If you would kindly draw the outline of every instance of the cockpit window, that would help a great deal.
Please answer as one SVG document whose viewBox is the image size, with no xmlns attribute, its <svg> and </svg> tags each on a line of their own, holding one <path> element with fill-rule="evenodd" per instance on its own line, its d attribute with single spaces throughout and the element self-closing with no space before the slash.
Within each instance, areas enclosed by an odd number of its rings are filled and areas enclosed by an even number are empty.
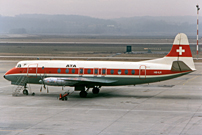
<svg viewBox="0 0 202 135">
<path fill-rule="evenodd" d="M 20 68 L 21 66 L 21 64 L 17 64 L 19 65 L 16 67 Z"/>
</svg>

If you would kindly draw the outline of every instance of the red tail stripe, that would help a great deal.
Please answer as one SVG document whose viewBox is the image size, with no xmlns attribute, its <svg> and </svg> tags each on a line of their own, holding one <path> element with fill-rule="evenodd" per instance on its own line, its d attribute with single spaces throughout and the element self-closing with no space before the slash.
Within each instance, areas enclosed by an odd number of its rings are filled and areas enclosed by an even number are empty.
<svg viewBox="0 0 202 135">
<path fill-rule="evenodd" d="M 167 57 L 192 57 L 192 52 L 191 54 L 190 46 L 188 45 L 173 45 L 171 50 L 168 54 L 168 55 L 165 56 Z"/>
</svg>

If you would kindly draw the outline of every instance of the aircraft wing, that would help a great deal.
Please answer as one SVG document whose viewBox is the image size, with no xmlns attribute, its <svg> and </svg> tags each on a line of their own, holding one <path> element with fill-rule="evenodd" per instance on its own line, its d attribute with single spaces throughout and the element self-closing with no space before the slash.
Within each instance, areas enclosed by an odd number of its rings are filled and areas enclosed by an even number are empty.
<svg viewBox="0 0 202 135">
<path fill-rule="evenodd" d="M 64 76 L 64 78 L 56 77 L 46 77 L 48 78 L 44 78 L 43 81 L 45 84 L 50 85 L 56 86 L 60 85 L 60 86 L 64 85 L 68 86 L 79 85 L 92 85 L 107 84 L 113 83 L 117 81 L 118 80 L 113 80 L 107 79 L 103 77 L 104 78 L 93 78 L 77 77 L 71 77 L 73 78 L 69 77 L 65 78 Z"/>
<path fill-rule="evenodd" d="M 99 78 L 88 78 L 80 77 L 78 78 L 61 78 L 61 79 L 66 81 L 81 82 L 87 82 L 102 83 L 112 83 L 117 81 L 115 80 L 108 80 L 104 78 L 103 79 Z"/>
</svg>

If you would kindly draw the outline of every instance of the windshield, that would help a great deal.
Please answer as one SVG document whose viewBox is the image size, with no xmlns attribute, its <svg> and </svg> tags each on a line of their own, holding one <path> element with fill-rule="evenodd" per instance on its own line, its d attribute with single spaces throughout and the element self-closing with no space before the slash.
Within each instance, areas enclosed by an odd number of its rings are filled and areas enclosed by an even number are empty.
<svg viewBox="0 0 202 135">
<path fill-rule="evenodd" d="M 18 64 L 17 67 L 20 68 L 21 66 L 21 64 Z"/>
</svg>

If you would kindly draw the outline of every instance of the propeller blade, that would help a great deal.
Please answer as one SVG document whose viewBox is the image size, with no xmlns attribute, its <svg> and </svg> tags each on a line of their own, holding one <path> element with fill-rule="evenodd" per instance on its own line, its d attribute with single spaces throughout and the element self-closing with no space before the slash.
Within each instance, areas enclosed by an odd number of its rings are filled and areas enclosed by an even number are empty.
<svg viewBox="0 0 202 135">
<path fill-rule="evenodd" d="M 40 73 L 41 80 L 39 81 L 42 85 L 43 84 L 44 89 L 46 89 L 45 82 L 44 84 L 45 73 L 42 77 Z"/>
<path fill-rule="evenodd" d="M 41 85 L 40 92 L 42 92 L 42 87 Z"/>
<path fill-rule="evenodd" d="M 43 87 L 45 88 L 43 89 L 46 89 L 45 83 Z"/>
</svg>

